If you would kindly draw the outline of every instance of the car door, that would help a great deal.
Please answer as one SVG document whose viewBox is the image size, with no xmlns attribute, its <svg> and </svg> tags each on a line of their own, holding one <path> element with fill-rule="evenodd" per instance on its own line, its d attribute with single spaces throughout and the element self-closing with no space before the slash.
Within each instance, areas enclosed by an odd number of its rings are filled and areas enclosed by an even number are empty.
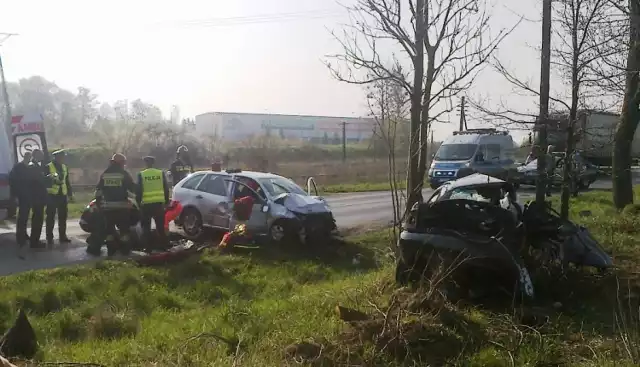
<svg viewBox="0 0 640 367">
<path fill-rule="evenodd" d="M 203 224 L 209 226 L 227 229 L 229 224 L 228 217 L 228 206 L 226 206 L 228 194 L 227 185 L 223 175 L 215 174 L 207 174 L 200 183 L 196 189 L 195 196 L 197 200 L 197 206 L 203 218 Z"/>
<path fill-rule="evenodd" d="M 269 211 L 265 212 L 263 209 L 267 200 L 264 195 L 265 191 L 263 187 L 256 181 L 260 188 L 257 193 L 260 197 L 260 200 L 255 200 L 250 218 L 246 225 L 248 230 L 254 233 L 264 233 L 268 231 L 268 227 Z M 240 193 L 239 187 L 249 180 L 253 180 L 249 178 L 241 176 L 234 176 L 233 188 L 230 191 L 230 198 L 231 202 L 236 199 L 244 195 Z M 234 226 L 239 223 L 231 216 L 231 225 Z"/>
</svg>

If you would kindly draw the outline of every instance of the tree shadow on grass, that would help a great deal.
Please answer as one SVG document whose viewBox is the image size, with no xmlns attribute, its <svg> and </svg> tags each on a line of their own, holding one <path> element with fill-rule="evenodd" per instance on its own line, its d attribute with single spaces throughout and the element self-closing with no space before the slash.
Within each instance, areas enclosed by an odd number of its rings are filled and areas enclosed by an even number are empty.
<svg viewBox="0 0 640 367">
<path fill-rule="evenodd" d="M 330 267 L 337 270 L 351 272 L 372 270 L 378 268 L 389 252 L 387 248 L 359 242 L 341 238 L 331 238 L 326 240 L 305 244 L 297 243 L 252 245 L 248 246 L 237 246 L 230 250 L 231 253 L 250 257 L 259 264 L 276 266 L 285 262 L 311 262 Z"/>
</svg>

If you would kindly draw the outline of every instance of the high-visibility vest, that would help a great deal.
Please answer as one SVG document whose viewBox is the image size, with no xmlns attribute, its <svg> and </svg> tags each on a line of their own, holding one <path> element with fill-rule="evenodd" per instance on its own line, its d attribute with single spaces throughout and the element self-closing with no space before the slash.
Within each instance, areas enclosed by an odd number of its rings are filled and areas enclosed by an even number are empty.
<svg viewBox="0 0 640 367">
<path fill-rule="evenodd" d="M 142 204 L 164 203 L 165 201 L 163 178 L 164 174 L 162 170 L 153 168 L 149 168 L 140 172 L 142 191 Z"/>
<path fill-rule="evenodd" d="M 48 164 L 49 173 L 53 178 L 51 187 L 47 189 L 49 194 L 57 195 L 61 191 L 62 195 L 66 196 L 68 193 L 66 182 L 68 174 L 68 169 L 66 165 L 62 164 L 62 173 L 58 172 L 53 162 Z M 54 177 L 56 173 L 58 177 Z"/>
</svg>

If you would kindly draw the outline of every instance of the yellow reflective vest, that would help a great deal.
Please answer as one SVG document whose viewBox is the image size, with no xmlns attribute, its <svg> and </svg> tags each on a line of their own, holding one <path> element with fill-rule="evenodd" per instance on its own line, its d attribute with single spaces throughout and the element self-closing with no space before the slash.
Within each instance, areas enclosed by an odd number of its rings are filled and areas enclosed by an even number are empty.
<svg viewBox="0 0 640 367">
<path fill-rule="evenodd" d="M 164 182 L 164 174 L 162 170 L 153 168 L 149 168 L 140 172 L 142 195 L 142 204 L 165 203 Z"/>
<path fill-rule="evenodd" d="M 68 193 L 68 189 L 66 183 L 68 175 L 68 169 L 66 165 L 62 164 L 62 173 L 58 172 L 53 162 L 52 162 L 47 165 L 48 167 L 49 173 L 52 179 L 52 183 L 51 187 L 47 190 L 49 194 L 56 195 L 60 193 L 66 197 Z"/>
</svg>

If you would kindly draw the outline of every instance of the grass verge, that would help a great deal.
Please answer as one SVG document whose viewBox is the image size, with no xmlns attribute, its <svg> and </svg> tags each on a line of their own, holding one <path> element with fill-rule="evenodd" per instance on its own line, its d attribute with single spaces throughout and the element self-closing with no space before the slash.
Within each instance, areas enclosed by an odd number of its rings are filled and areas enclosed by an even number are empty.
<svg viewBox="0 0 640 367">
<path fill-rule="evenodd" d="M 48 361 L 98 362 L 105 365 L 276 366 L 310 365 L 315 366 L 421 366 L 637 366 L 640 362 L 640 277 L 637 265 L 640 261 L 640 220 L 636 206 L 618 214 L 611 205 L 610 192 L 591 191 L 572 200 L 571 218 L 587 227 L 612 255 L 620 269 L 605 275 L 585 269 L 537 269 L 532 273 L 538 296 L 534 303 L 513 307 L 511 300 L 451 301 L 426 286 L 421 289 L 396 288 L 393 283 L 393 267 L 388 248 L 390 236 L 386 230 L 351 236 L 346 241 L 303 253 L 273 249 L 249 250 L 223 256 L 212 253 L 164 268 L 140 268 L 131 264 L 105 261 L 94 265 L 21 274 L 0 279 L 0 326 L 6 328 L 20 306 L 28 311 L 43 347 L 40 359 Z M 360 311 L 346 323 L 334 313 L 337 304 Z"/>
<path fill-rule="evenodd" d="M 387 255 L 388 231 L 375 231 L 368 234 L 353 236 L 343 242 L 327 243 L 325 247 L 304 254 L 297 250 L 257 249 L 237 249 L 235 254 L 222 256 L 213 252 L 171 266 L 155 268 L 141 267 L 128 263 L 106 261 L 91 265 L 25 273 L 0 279 L 0 332 L 9 326 L 19 308 L 27 310 L 43 350 L 37 359 L 48 361 L 96 362 L 105 365 L 146 366 L 150 365 L 219 366 L 231 365 L 234 359 L 242 358 L 242 365 L 259 366 L 281 366 L 283 350 L 286 346 L 308 335 L 324 335 L 329 339 L 340 327 L 340 322 L 327 316 L 338 301 L 358 298 L 368 290 L 370 284 L 389 272 L 381 271 L 389 261 Z M 242 348 L 236 356 L 237 340 L 241 341 Z M 236 340 L 228 343 L 221 339 Z"/>
</svg>

